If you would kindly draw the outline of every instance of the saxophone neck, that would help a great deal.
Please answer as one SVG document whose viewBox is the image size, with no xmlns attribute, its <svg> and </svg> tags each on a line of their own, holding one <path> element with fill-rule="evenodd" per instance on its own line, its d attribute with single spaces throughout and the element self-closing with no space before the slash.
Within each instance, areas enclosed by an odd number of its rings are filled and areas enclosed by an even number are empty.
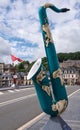
<svg viewBox="0 0 80 130">
<path fill-rule="evenodd" d="M 47 8 L 49 8 L 58 13 L 62 11 L 62 10 L 58 8 L 54 5 L 50 3 L 46 3 L 42 6 L 46 9 Z"/>
<path fill-rule="evenodd" d="M 63 12 L 63 13 L 69 11 L 71 9 L 63 8 L 60 9 L 58 8 L 54 5 L 49 3 L 46 3 L 40 7 L 39 10 L 39 15 L 41 24 L 49 23 L 48 22 L 48 17 L 47 19 L 46 9 L 49 8 L 58 13 Z"/>
<path fill-rule="evenodd" d="M 55 6 L 54 5 L 49 3 L 46 3 L 39 8 L 39 13 L 40 23 L 43 25 L 47 23 L 48 24 L 49 24 L 46 12 L 46 9 L 49 8 L 58 13 L 61 12 L 61 9 L 59 9 Z"/>
</svg>

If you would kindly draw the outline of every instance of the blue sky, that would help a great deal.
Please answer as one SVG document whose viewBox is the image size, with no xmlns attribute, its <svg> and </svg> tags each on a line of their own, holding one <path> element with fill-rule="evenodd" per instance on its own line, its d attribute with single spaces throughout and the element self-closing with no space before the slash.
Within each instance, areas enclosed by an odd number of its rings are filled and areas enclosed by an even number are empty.
<svg viewBox="0 0 80 130">
<path fill-rule="evenodd" d="M 53 12 L 49 9 L 47 9 L 47 13 L 49 20 L 50 25 L 52 34 L 54 41 L 57 53 L 62 52 L 71 52 L 80 51 L 80 0 L 36 0 L 0 0 L 0 62 L 11 63 L 11 59 L 10 54 L 12 54 L 22 59 L 23 60 L 28 60 L 31 62 L 38 59 L 39 58 L 41 58 L 45 56 L 45 53 L 43 41 L 40 27 L 40 23 L 38 15 L 38 10 L 40 6 L 47 2 L 51 3 L 55 5 L 59 8 L 61 8 L 65 7 L 70 8 L 70 11 L 66 13 L 62 13 L 58 14 L 54 12 Z"/>
</svg>

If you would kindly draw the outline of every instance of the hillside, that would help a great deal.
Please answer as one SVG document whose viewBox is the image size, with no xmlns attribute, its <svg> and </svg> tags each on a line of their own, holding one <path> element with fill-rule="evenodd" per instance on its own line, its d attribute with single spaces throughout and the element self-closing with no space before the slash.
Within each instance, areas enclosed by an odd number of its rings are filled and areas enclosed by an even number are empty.
<svg viewBox="0 0 80 130">
<path fill-rule="evenodd" d="M 57 54 L 58 58 L 58 59 L 60 63 L 67 60 L 80 60 L 80 51 L 78 52 L 71 53 L 73 52 L 69 53 L 59 53 Z M 16 66 L 16 70 L 19 72 L 22 71 L 27 73 L 28 71 L 29 73 L 30 68 L 31 68 L 35 61 L 31 63 L 29 63 L 29 61 L 25 61 L 24 63 L 24 61 L 20 63 Z M 48 57 L 44 57 L 43 59 L 42 57 L 42 63 L 44 67 L 45 65 L 45 67 L 48 71 L 47 58 Z M 28 67 L 26 69 L 24 66 L 25 62 L 28 62 Z"/>
</svg>

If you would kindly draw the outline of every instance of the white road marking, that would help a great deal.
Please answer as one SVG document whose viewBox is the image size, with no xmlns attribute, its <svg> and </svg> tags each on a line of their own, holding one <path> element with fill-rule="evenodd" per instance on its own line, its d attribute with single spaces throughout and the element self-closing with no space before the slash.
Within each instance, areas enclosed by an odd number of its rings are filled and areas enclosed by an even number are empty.
<svg viewBox="0 0 80 130">
<path fill-rule="evenodd" d="M 30 121 L 19 128 L 16 130 L 24 130 L 25 129 L 26 130 L 27 129 L 35 123 L 36 123 L 36 121 L 41 119 L 42 117 L 46 115 L 44 112 L 42 113 L 33 119 L 31 120 Z"/>
<path fill-rule="evenodd" d="M 22 91 L 18 89 L 15 89 L 14 92 L 16 91 L 17 92 Z"/>
<path fill-rule="evenodd" d="M 35 89 L 33 88 L 22 88 L 24 89 L 19 89 L 7 90 L 6 92 L 14 93 L 15 92 L 24 91 L 28 89 L 28 90 Z M 5 94 L 5 92 L 0 92 L 0 95 Z"/>
<path fill-rule="evenodd" d="M 66 122 L 73 123 L 79 123 L 80 125 L 80 121 L 78 120 L 65 120 Z"/>
<path fill-rule="evenodd" d="M 46 114 L 44 112 L 42 113 L 41 114 L 37 116 L 33 119 L 26 123 L 24 125 L 17 129 L 18 130 L 25 130 L 29 128 L 40 119 Z M 68 98 L 69 98 L 75 94 L 76 92 L 80 91 L 80 89 L 77 90 L 68 96 Z"/>
<path fill-rule="evenodd" d="M 9 90 L 7 91 L 13 93 L 15 91 L 13 90 Z"/>
<path fill-rule="evenodd" d="M 80 129 L 80 121 L 76 120 L 64 120 L 72 127 L 79 127 Z"/>
<path fill-rule="evenodd" d="M 34 87 L 29 88 L 27 87 L 28 88 L 23 88 L 21 89 L 25 91 L 26 89 L 29 90 L 34 89 Z"/>
<path fill-rule="evenodd" d="M 29 89 L 31 90 L 31 88 L 23 88 L 20 90 L 25 91 L 26 89 L 30 90 Z"/>
<path fill-rule="evenodd" d="M 69 95 L 68 98 L 69 98 L 75 94 L 76 92 L 80 91 L 80 89 L 77 90 Z"/>
<path fill-rule="evenodd" d="M 2 92 L 0 92 L 0 95 L 5 94 Z"/>
<path fill-rule="evenodd" d="M 23 97 L 15 98 L 17 99 L 10 100 L 0 103 L 0 107 L 10 104 L 20 101 L 26 99 L 36 96 L 36 94 L 30 94 L 32 95 L 28 95 Z"/>
</svg>

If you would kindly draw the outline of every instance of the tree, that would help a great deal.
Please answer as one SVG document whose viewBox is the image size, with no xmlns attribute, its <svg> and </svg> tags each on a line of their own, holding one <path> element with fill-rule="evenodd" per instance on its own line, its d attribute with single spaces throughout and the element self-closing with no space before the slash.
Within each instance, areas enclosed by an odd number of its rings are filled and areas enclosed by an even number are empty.
<svg viewBox="0 0 80 130">
<path fill-rule="evenodd" d="M 16 71 L 19 72 L 26 72 L 25 64 L 27 64 L 28 67 L 30 65 L 29 61 L 24 61 L 22 62 L 17 65 L 16 66 Z"/>
<path fill-rule="evenodd" d="M 79 52 L 75 52 L 71 53 L 73 52 L 69 53 L 58 53 L 57 55 L 60 63 L 61 62 L 68 60 L 68 59 L 73 60 L 80 60 L 80 50 Z M 17 72 L 22 72 L 20 71 L 24 72 L 27 72 L 28 73 L 35 61 L 31 63 L 28 62 L 30 61 L 24 61 L 22 62 L 17 65 L 16 64 L 16 68 Z M 47 57 L 43 57 L 45 58 L 42 58 L 42 62 L 43 66 L 47 69 L 45 70 L 49 70 L 48 67 L 48 61 Z M 23 66 L 26 64 L 28 64 L 28 67 L 26 68 Z"/>
<path fill-rule="evenodd" d="M 80 52 L 72 52 L 74 53 L 70 52 L 72 53 L 58 53 L 58 58 L 60 63 L 61 62 L 65 61 L 69 59 L 72 60 L 80 60 Z"/>
</svg>

